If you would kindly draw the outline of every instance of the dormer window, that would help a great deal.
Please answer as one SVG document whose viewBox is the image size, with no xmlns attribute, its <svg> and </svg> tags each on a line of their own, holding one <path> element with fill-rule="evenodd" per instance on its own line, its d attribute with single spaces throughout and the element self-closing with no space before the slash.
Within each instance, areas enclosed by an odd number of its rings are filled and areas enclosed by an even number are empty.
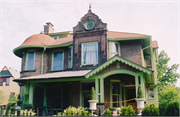
<svg viewBox="0 0 180 117">
<path fill-rule="evenodd" d="M 35 52 L 27 52 L 27 54 L 26 58 L 27 56 L 26 61 L 26 70 L 34 70 L 35 56 Z"/>
<path fill-rule="evenodd" d="M 98 42 L 92 42 L 90 43 L 83 43 L 82 46 L 82 65 L 85 65 L 98 64 Z"/>
<path fill-rule="evenodd" d="M 52 70 L 63 70 L 63 62 L 64 54 L 61 50 L 61 52 L 54 52 L 52 56 L 53 56 L 52 66 Z"/>
<path fill-rule="evenodd" d="M 120 46 L 118 42 L 110 42 L 110 58 L 116 55 L 120 55 Z"/>
</svg>

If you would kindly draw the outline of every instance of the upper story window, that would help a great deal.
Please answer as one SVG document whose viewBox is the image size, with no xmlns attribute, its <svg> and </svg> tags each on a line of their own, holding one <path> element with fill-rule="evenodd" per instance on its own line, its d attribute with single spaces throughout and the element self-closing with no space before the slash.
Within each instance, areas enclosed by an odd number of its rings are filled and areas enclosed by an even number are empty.
<svg viewBox="0 0 180 117">
<path fill-rule="evenodd" d="M 68 61 L 68 67 L 71 68 L 72 68 L 73 60 L 73 47 L 72 45 L 69 49 L 68 55 L 69 53 L 68 58 L 69 58 Z"/>
<path fill-rule="evenodd" d="M 148 90 L 148 98 L 154 98 L 154 88 L 153 87 L 149 87 Z"/>
<path fill-rule="evenodd" d="M 9 78 L 1 78 L 0 81 L 0 86 L 4 85 L 3 84 L 3 82 L 6 82 L 6 85 L 9 85 Z"/>
<path fill-rule="evenodd" d="M 26 70 L 34 70 L 35 56 L 35 52 L 29 52 L 27 53 L 26 64 Z"/>
<path fill-rule="evenodd" d="M 64 56 L 63 52 L 54 52 L 53 55 L 52 68 L 52 70 L 63 70 L 63 60 Z"/>
<path fill-rule="evenodd" d="M 118 42 L 110 42 L 110 58 L 116 55 L 120 55 L 120 46 Z"/>
<path fill-rule="evenodd" d="M 1 77 L 0 82 L 0 86 L 4 85 L 3 84 L 3 79 Z"/>
<path fill-rule="evenodd" d="M 89 43 L 83 43 L 82 46 L 82 63 L 83 65 L 92 64 L 98 64 L 98 42 L 93 42 Z"/>
</svg>

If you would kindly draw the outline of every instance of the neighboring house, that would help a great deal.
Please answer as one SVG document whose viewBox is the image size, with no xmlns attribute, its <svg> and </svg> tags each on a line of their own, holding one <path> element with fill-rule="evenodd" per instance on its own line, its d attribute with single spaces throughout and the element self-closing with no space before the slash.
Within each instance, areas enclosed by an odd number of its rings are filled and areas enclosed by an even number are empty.
<svg viewBox="0 0 180 117">
<path fill-rule="evenodd" d="M 29 37 L 18 47 L 14 49 L 14 54 L 22 59 L 22 64 L 21 77 L 15 81 L 24 84 L 24 93 L 29 94 L 29 103 L 34 105 L 34 108 L 40 108 L 45 107 L 49 110 L 59 111 L 64 109 L 71 105 L 76 107 L 80 106 L 89 107 L 89 103 L 88 103 L 91 87 L 95 87 L 97 99 L 99 103 L 105 103 L 104 107 L 113 108 L 130 105 L 136 106 L 136 101 L 134 100 L 128 102 L 117 102 L 131 99 L 136 98 L 138 85 L 141 84 L 146 102 L 147 105 L 153 103 L 158 107 L 157 77 L 156 70 L 156 65 L 158 53 L 157 50 L 158 46 L 156 41 L 152 41 L 149 35 L 131 33 L 108 31 L 107 24 L 102 22 L 100 18 L 89 9 L 88 13 L 83 16 L 78 24 L 73 28 L 73 32 L 62 32 L 54 33 L 53 25 L 49 22 L 44 27 L 44 34 L 36 34 Z M 116 101 L 117 103 L 111 103 Z"/>
<path fill-rule="evenodd" d="M 12 68 L 5 66 L 0 72 L 0 90 L 2 90 L 4 98 L 5 99 L 1 105 L 6 106 L 8 103 L 9 97 L 11 93 L 15 95 L 19 94 L 20 88 L 20 87 L 17 82 L 12 81 L 18 78 L 20 78 L 20 72 Z"/>
</svg>

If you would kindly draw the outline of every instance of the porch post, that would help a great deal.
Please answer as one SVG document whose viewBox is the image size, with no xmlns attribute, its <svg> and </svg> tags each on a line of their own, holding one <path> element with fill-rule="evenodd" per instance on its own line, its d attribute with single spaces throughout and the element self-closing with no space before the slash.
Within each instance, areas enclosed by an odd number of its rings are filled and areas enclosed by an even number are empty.
<svg viewBox="0 0 180 117">
<path fill-rule="evenodd" d="M 138 79 L 138 75 L 135 76 L 135 80 L 136 92 L 136 98 L 137 96 L 138 86 L 139 82 Z"/>
<path fill-rule="evenodd" d="M 30 82 L 29 89 L 29 104 L 33 104 L 33 84 L 34 83 Z"/>
<path fill-rule="evenodd" d="M 100 103 L 104 103 L 104 79 L 102 78 L 100 78 Z"/>
<path fill-rule="evenodd" d="M 145 99 L 145 87 L 144 82 L 143 73 L 140 75 L 141 85 L 144 97 Z"/>
<path fill-rule="evenodd" d="M 95 88 L 96 94 L 96 98 L 98 101 L 99 102 L 100 102 L 98 98 L 99 88 L 99 82 L 97 77 L 95 80 Z"/>
</svg>

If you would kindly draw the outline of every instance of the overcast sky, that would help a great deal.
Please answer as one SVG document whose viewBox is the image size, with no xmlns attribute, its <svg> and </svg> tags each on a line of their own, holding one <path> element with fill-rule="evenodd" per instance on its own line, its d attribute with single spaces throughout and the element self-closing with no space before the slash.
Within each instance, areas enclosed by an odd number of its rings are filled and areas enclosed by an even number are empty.
<svg viewBox="0 0 180 117">
<path fill-rule="evenodd" d="M 68 31 L 72 31 L 72 29 L 88 11 L 89 7 L 89 4 L 91 4 L 91 9 L 103 22 L 108 24 L 108 30 L 111 31 L 127 32 L 144 34 L 152 36 L 152 40 L 157 40 L 159 47 L 159 52 L 163 50 L 166 52 L 171 59 L 169 65 L 180 63 L 180 49 L 179 28 L 180 0 L 159 1 L 155 0 L 147 1 L 141 1 L 131 0 L 127 1 L 117 0 L 109 0 L 105 1 L 93 0 L 68 0 L 64 1 L 60 0 L 38 0 L 28 0 L 24 1 L 20 0 L 1 0 L 1 22 L 0 27 L 1 31 L 0 46 L 0 70 L 5 66 L 12 67 L 20 71 L 21 63 L 21 59 L 13 54 L 13 49 L 17 47 L 24 42 L 25 39 L 34 34 L 37 34 L 43 31 L 43 26 L 47 22 L 51 22 L 54 26 L 55 32 Z M 178 85 L 180 86 L 180 81 Z M 177 71 L 180 73 L 180 70 Z"/>
</svg>

